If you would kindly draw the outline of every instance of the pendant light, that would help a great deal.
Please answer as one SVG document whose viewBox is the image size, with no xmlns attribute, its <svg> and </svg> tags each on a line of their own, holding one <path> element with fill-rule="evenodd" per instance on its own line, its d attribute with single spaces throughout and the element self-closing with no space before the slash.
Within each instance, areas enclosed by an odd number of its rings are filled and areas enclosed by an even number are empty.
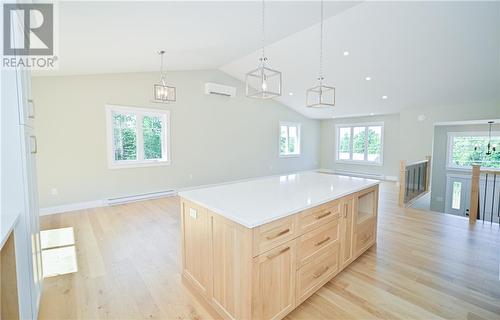
<svg viewBox="0 0 500 320">
<path fill-rule="evenodd" d="M 262 2 L 262 56 L 260 59 L 260 63 L 259 67 L 247 73 L 245 77 L 246 89 L 246 97 L 255 98 L 266 99 L 282 96 L 282 75 L 279 71 L 271 69 L 266 66 L 267 58 L 265 55 L 265 5 L 264 0 Z"/>
<path fill-rule="evenodd" d="M 176 101 L 176 88 L 166 84 L 166 77 L 163 71 L 163 59 L 165 52 L 162 50 L 158 52 L 161 61 L 160 64 L 160 80 L 158 84 L 154 84 L 154 102 L 161 103 L 168 103 Z"/>
<path fill-rule="evenodd" d="M 496 152 L 496 146 L 492 145 L 491 142 L 491 136 L 492 126 L 494 123 L 494 121 L 488 121 L 489 127 L 489 137 L 485 155 L 489 156 Z M 477 151 L 479 148 L 480 147 L 476 145 L 474 148 L 474 151 Z"/>
<path fill-rule="evenodd" d="M 322 0 L 320 13 L 321 17 L 320 26 L 320 45 L 319 64 L 319 68 L 318 85 L 307 90 L 306 93 L 306 106 L 310 108 L 314 108 L 335 107 L 335 88 L 323 84 L 324 77 L 323 76 L 323 31 L 324 9 L 324 4 Z"/>
</svg>

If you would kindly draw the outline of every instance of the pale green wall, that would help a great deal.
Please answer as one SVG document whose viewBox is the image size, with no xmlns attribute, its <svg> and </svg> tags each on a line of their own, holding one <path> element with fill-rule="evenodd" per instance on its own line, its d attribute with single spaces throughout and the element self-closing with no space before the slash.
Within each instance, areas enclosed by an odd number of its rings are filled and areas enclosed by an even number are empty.
<svg viewBox="0 0 500 320">
<path fill-rule="evenodd" d="M 402 130 L 400 137 L 400 143 L 401 149 L 400 154 L 400 158 L 411 162 L 425 159 L 425 156 L 432 154 L 432 147 L 434 124 L 441 122 L 472 120 L 478 120 L 496 118 L 500 118 L 500 101 L 494 102 L 479 102 L 474 104 L 447 106 L 421 107 L 402 110 L 400 116 L 400 126 Z M 422 121 L 417 120 L 419 115 L 425 115 L 426 119 Z"/>
<path fill-rule="evenodd" d="M 399 113 L 390 115 L 363 117 L 347 118 L 327 120 L 323 120 L 321 124 L 321 167 L 325 169 L 344 170 L 360 173 L 377 174 L 397 178 L 399 173 L 399 136 L 400 132 Z M 367 123 L 371 122 L 384 122 L 384 131 L 383 166 L 352 164 L 335 163 L 335 144 L 336 138 L 335 125 L 340 124 Z"/>
<path fill-rule="evenodd" d="M 436 126 L 434 130 L 433 152 L 432 167 L 433 172 L 432 177 L 431 204 L 431 210 L 439 212 L 445 212 L 446 192 L 446 173 L 454 173 L 470 175 L 470 171 L 466 172 L 462 170 L 446 169 L 447 161 L 447 144 L 448 132 L 488 131 L 489 126 L 485 124 L 486 125 L 462 125 L 440 126 Z M 492 126 L 492 130 L 496 131 L 500 131 L 500 124 Z"/>
<path fill-rule="evenodd" d="M 51 77 L 34 77 L 33 82 L 33 94 L 36 105 L 36 128 L 39 150 L 37 163 L 38 171 L 40 207 L 45 207 L 103 199 L 113 197 L 227 181 L 244 178 L 317 168 L 319 164 L 320 148 L 320 122 L 306 118 L 281 104 L 272 100 L 254 100 L 245 97 L 243 83 L 219 71 L 187 71 L 183 72 L 168 72 L 168 82 L 177 85 L 178 102 L 165 107 L 151 102 L 152 84 L 158 80 L 158 73 L 140 73 Z M 118 169 L 109 170 L 107 166 L 105 104 L 166 108 L 171 111 L 172 162 L 170 166 Z M 302 155 L 297 158 L 279 158 L 278 153 L 278 124 L 280 120 L 302 122 Z M 231 98 L 203 94 L 204 82 L 216 82 L 237 87 L 237 97 Z M 58 196 L 51 195 L 51 188 L 58 188 Z"/>
</svg>

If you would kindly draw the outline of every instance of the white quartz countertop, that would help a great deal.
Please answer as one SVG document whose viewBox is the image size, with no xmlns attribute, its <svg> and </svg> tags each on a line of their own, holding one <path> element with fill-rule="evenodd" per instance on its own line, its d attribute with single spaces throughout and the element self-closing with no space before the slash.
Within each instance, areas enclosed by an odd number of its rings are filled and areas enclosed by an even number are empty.
<svg viewBox="0 0 500 320">
<path fill-rule="evenodd" d="M 214 186 L 197 188 L 192 190 L 179 192 L 179 196 L 206 208 L 224 217 L 249 228 L 253 228 L 312 207 L 340 198 L 344 196 L 378 184 L 377 180 L 315 172 L 305 172 L 280 176 L 265 177 Z"/>
</svg>

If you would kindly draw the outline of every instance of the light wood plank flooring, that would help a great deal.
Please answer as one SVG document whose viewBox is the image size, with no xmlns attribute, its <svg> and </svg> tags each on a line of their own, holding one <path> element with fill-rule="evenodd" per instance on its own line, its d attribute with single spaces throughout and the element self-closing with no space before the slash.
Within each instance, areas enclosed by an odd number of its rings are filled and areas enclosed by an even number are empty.
<svg viewBox="0 0 500 320">
<path fill-rule="evenodd" d="M 290 314 L 289 319 L 500 319 L 500 286 L 499 277 L 500 231 L 499 226 L 479 223 L 471 228 L 463 218 L 408 209 L 398 209 L 395 183 L 381 184 L 378 243 Z M 42 229 L 74 227 L 78 267 L 78 272 L 45 279 L 40 312 L 40 319 L 204 319 L 213 317 L 182 285 L 180 274 L 180 235 L 178 198 L 166 198 L 111 207 L 91 209 L 43 217 Z"/>
</svg>

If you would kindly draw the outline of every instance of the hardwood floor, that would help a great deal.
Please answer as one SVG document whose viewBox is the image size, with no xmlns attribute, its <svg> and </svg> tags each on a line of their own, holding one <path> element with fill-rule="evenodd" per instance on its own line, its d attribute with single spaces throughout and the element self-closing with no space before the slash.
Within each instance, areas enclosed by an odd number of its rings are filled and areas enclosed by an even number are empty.
<svg viewBox="0 0 500 320">
<path fill-rule="evenodd" d="M 380 199 L 378 243 L 290 314 L 287 319 L 476 319 L 500 319 L 500 285 L 499 276 L 500 226 L 478 223 L 470 228 L 467 219 L 409 209 L 403 210 L 397 207 L 396 184 L 384 182 L 381 186 Z M 45 279 L 39 319 L 200 319 L 214 317 L 182 286 L 180 274 L 180 249 L 179 198 L 164 198 L 118 206 L 92 209 L 42 217 L 42 230 L 66 227 L 74 227 L 78 272 Z"/>
</svg>

